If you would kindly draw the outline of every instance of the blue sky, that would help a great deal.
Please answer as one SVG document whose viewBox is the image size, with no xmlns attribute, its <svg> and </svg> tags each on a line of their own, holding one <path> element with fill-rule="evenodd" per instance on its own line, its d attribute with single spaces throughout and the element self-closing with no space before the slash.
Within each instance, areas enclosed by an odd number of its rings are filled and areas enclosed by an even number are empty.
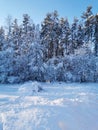
<svg viewBox="0 0 98 130">
<path fill-rule="evenodd" d="M 62 17 L 68 17 L 68 18 L 71 22 L 74 16 L 78 17 L 81 16 L 82 12 L 86 10 L 86 8 L 88 5 L 92 5 L 93 7 L 93 11 L 95 15 L 98 11 L 98 0 L 0 0 L 0 25 L 5 25 L 6 22 L 5 22 L 8 15 L 11 15 L 13 19 L 16 18 L 20 20 L 18 21 L 22 20 L 22 15 L 26 13 L 28 13 L 31 17 L 33 19 L 34 23 L 41 23 L 41 22 L 48 12 L 54 12 L 52 11 L 57 10 L 61 18 Z"/>
</svg>

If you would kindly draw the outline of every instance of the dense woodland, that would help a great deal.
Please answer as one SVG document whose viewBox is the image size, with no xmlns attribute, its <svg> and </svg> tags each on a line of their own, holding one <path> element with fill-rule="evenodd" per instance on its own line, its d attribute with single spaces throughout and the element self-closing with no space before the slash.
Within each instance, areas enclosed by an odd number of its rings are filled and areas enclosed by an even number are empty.
<svg viewBox="0 0 98 130">
<path fill-rule="evenodd" d="M 2 27 L 0 29 L 0 83 L 18 83 L 27 81 L 31 80 L 44 81 L 54 81 L 77 82 L 98 82 L 98 14 L 93 14 L 91 5 L 82 13 L 82 14 L 80 19 L 74 18 L 73 22 L 70 24 L 67 18 L 60 18 L 57 11 L 51 12 L 53 13 L 48 13 L 41 24 L 42 25 L 35 25 L 28 14 L 24 14 L 22 22 L 19 26 L 17 19 L 16 18 L 13 22 L 9 16 L 7 19 L 8 24 L 6 29 Z"/>
</svg>

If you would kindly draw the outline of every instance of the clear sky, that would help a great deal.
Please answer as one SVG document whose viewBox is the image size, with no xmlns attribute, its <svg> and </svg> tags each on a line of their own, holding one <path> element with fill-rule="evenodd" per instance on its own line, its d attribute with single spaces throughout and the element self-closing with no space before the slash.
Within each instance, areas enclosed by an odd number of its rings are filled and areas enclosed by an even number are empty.
<svg viewBox="0 0 98 130">
<path fill-rule="evenodd" d="M 5 22 L 8 15 L 11 15 L 13 19 L 16 18 L 20 20 L 22 20 L 22 15 L 26 13 L 29 14 L 32 19 L 33 19 L 34 23 L 41 23 L 41 22 L 48 12 L 54 12 L 52 11 L 57 10 L 61 18 L 62 17 L 68 17 L 68 18 L 71 22 L 74 16 L 78 17 L 81 16 L 82 12 L 86 10 L 86 8 L 88 5 L 92 5 L 93 6 L 93 10 L 94 14 L 98 13 L 98 0 L 0 0 L 0 26 L 3 25 L 5 25 Z"/>
</svg>

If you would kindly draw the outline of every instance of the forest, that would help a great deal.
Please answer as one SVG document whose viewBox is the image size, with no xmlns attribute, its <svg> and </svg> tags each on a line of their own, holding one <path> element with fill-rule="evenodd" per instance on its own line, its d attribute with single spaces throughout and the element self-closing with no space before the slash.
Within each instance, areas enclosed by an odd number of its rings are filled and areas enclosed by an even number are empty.
<svg viewBox="0 0 98 130">
<path fill-rule="evenodd" d="M 33 81 L 50 82 L 54 81 L 75 82 L 98 82 L 98 14 L 93 14 L 91 6 L 88 6 L 86 10 L 84 11 L 79 19 L 75 17 L 74 18 L 72 23 L 69 22 L 68 18 L 60 18 L 56 9 L 53 13 L 48 13 L 44 19 L 41 24 L 37 25 L 32 22 L 32 20 L 28 14 L 23 14 L 23 19 L 21 24 L 18 24 L 18 20 L 16 19 L 12 21 L 9 16 L 7 20 L 8 25 L 6 29 L 4 27 L 0 27 L 0 83 L 19 83 L 32 80 Z"/>
</svg>

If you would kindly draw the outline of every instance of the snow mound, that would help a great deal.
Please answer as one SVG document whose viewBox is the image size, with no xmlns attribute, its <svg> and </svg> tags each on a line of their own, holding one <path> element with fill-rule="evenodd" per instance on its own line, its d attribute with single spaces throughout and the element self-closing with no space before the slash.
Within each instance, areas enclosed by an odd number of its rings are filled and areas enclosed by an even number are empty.
<svg viewBox="0 0 98 130">
<path fill-rule="evenodd" d="M 18 90 L 20 96 L 31 96 L 35 93 L 39 92 L 43 90 L 40 84 L 41 83 L 35 82 L 29 82 L 27 83 L 26 83 L 20 86 L 20 88 Z"/>
</svg>

